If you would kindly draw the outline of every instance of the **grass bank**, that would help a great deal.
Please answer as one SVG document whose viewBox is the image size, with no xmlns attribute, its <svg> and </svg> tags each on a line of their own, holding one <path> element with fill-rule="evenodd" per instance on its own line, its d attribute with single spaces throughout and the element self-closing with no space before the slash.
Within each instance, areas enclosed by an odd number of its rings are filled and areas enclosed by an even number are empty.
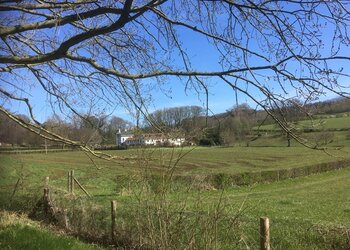
<svg viewBox="0 0 350 250">
<path fill-rule="evenodd" d="M 0 249 L 6 250 L 15 249 L 38 250 L 44 250 L 48 249 L 55 250 L 65 250 L 69 249 L 80 250 L 97 250 L 102 248 L 88 244 L 83 243 L 72 237 L 57 233 L 53 233 L 53 231 L 43 227 L 37 222 L 30 220 L 24 215 L 20 215 L 4 211 L 0 211 Z"/>
</svg>

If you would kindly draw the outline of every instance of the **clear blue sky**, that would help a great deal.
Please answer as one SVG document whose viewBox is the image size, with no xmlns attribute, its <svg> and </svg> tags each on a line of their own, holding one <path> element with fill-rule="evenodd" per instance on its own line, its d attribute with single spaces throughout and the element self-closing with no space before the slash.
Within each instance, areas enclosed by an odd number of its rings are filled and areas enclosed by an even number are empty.
<svg viewBox="0 0 350 250">
<path fill-rule="evenodd" d="M 168 81 L 163 88 L 167 89 L 166 93 L 155 89 L 152 94 L 154 102 L 149 105 L 149 111 L 170 107 L 193 105 L 205 107 L 205 96 L 203 93 L 199 94 L 192 90 L 185 91 L 185 82 L 175 77 L 169 77 Z M 187 51 L 191 59 L 193 68 L 203 71 L 221 70 L 217 63 L 218 59 L 218 55 L 203 36 L 195 34 L 182 30 L 180 34 L 185 46 L 191 48 L 191 51 Z M 205 83 L 210 85 L 209 100 L 209 108 L 212 113 L 219 113 L 224 112 L 234 106 L 237 102 L 234 98 L 235 94 L 231 88 L 216 79 L 207 79 Z M 52 113 L 47 94 L 33 79 L 31 82 L 35 85 L 30 88 L 30 94 L 29 99 L 35 112 L 37 119 L 41 122 L 45 121 Z M 14 102 L 6 106 L 20 114 L 28 114 L 26 106 L 20 102 Z M 112 114 L 128 120 L 133 121 L 133 118 L 125 108 L 121 107 L 117 107 Z M 253 102 L 239 93 L 239 103 L 249 103 L 254 106 Z"/>
</svg>

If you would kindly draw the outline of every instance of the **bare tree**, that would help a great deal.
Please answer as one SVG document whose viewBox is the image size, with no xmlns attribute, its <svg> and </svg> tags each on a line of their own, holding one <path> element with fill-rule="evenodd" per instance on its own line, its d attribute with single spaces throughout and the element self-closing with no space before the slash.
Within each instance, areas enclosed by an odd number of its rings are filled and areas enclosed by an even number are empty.
<svg viewBox="0 0 350 250">
<path fill-rule="evenodd" d="M 216 92 L 208 82 L 214 81 L 222 85 L 227 85 L 249 98 L 271 115 L 284 130 L 299 142 L 307 145 L 306 141 L 291 132 L 287 124 L 276 116 L 271 109 L 287 98 L 295 97 L 310 102 L 329 92 L 349 99 L 349 70 L 345 68 L 350 58 L 348 53 L 350 20 L 349 9 L 350 2 L 346 0 L 320 1 L 298 0 L 269 1 L 263 0 L 231 0 L 213 1 L 191 0 L 153 0 L 97 1 L 93 0 L 63 1 L 7 1 L 0 3 L 0 49 L 0 80 L 1 106 L 0 111 L 22 126 L 50 140 L 81 146 L 87 152 L 94 153 L 78 142 L 69 140 L 46 129 L 35 119 L 28 94 L 32 85 L 39 86 L 47 93 L 50 104 L 56 112 L 79 115 L 85 113 L 84 107 L 92 105 L 97 113 L 121 104 L 130 109 L 136 108 L 142 115 L 147 116 L 147 105 L 150 101 L 150 92 L 156 89 L 163 90 L 164 83 L 180 79 L 185 91 L 195 91 L 204 98 L 208 110 L 209 93 Z M 209 69 L 193 63 L 191 51 L 197 45 L 185 39 L 190 34 L 206 43 L 206 53 L 211 53 L 217 57 Z M 32 123 L 25 122 L 14 115 L 9 103 L 22 102 L 27 104 Z"/>
<path fill-rule="evenodd" d="M 221 132 L 226 136 L 221 136 L 225 139 L 224 143 L 229 144 L 236 140 L 241 141 L 246 140 L 247 145 L 249 145 L 249 140 L 251 140 L 252 129 L 256 122 L 255 117 L 255 113 L 256 113 L 254 109 L 250 108 L 248 104 L 245 103 L 234 107 L 230 110 L 228 110 L 227 115 L 224 119 L 221 128 Z"/>
<path fill-rule="evenodd" d="M 124 131 L 129 130 L 133 127 L 131 123 L 127 121 L 122 118 L 114 116 L 110 117 L 102 129 L 104 142 L 110 144 L 114 144 L 116 139 L 116 134 L 119 130 Z"/>
<path fill-rule="evenodd" d="M 165 130 L 183 128 L 184 125 L 189 125 L 188 121 L 196 118 L 203 115 L 203 108 L 196 106 L 181 106 L 179 107 L 175 107 L 160 109 L 153 112 L 146 117 L 145 124 L 146 127 L 151 127 L 155 122 L 157 125 L 157 127 L 161 127 Z"/>
</svg>

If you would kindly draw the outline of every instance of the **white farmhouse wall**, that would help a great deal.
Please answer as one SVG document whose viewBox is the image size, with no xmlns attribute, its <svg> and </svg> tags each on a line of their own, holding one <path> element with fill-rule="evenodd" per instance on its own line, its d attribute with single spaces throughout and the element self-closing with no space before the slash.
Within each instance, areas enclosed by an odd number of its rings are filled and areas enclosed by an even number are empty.
<svg viewBox="0 0 350 250">
<path fill-rule="evenodd" d="M 168 142 L 170 145 L 175 146 L 180 146 L 185 142 L 185 138 L 167 138 L 159 134 L 146 134 L 140 135 L 135 137 L 134 135 L 130 134 L 121 134 L 119 131 L 116 135 L 116 143 L 118 146 L 125 145 L 131 146 L 140 145 L 156 146 Z"/>
</svg>

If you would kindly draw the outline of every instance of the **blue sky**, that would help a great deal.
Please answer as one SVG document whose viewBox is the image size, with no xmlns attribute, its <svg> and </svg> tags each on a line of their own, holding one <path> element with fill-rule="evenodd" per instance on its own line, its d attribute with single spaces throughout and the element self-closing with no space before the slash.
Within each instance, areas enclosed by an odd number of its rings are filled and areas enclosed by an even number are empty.
<svg viewBox="0 0 350 250">
<path fill-rule="evenodd" d="M 185 91 L 185 82 L 175 77 L 169 77 L 167 83 L 162 87 L 167 90 L 166 93 L 161 91 L 157 88 L 152 91 L 152 95 L 154 102 L 149 105 L 149 111 L 151 112 L 155 110 L 170 107 L 194 105 L 205 107 L 205 96 L 203 92 L 199 94 L 192 90 Z M 218 60 L 218 54 L 214 52 L 212 48 L 207 42 L 206 37 L 183 30 L 182 29 L 180 35 L 185 46 L 192 49 L 188 51 L 192 64 L 193 68 L 203 71 L 221 70 L 217 63 Z M 207 79 L 206 83 L 210 85 L 211 89 L 209 93 L 209 107 L 212 114 L 224 112 L 236 103 L 233 90 L 225 84 L 220 83 L 217 79 Z M 52 113 L 47 94 L 34 80 L 30 81 L 34 86 L 30 88 L 30 94 L 29 99 L 35 112 L 37 121 L 44 122 Z M 20 102 L 14 102 L 5 106 L 19 114 L 24 114 L 28 115 L 26 105 Z M 112 114 L 131 121 L 135 120 L 124 107 L 116 107 Z M 239 103 L 247 102 L 253 104 L 249 99 L 239 94 Z M 179 63 L 181 58 L 178 57 Z"/>
</svg>

